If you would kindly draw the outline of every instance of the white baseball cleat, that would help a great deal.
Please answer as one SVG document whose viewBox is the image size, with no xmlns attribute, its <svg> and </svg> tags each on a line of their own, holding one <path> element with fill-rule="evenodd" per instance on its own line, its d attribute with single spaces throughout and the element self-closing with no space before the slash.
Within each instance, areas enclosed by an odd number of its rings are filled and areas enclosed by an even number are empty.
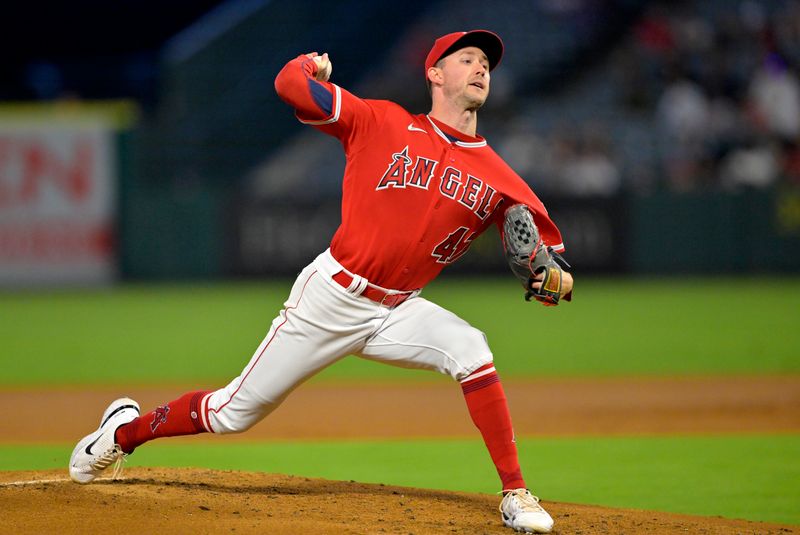
<svg viewBox="0 0 800 535">
<path fill-rule="evenodd" d="M 121 465 L 124 455 L 119 445 L 115 443 L 115 433 L 117 428 L 132 421 L 140 415 L 140 409 L 137 402 L 128 398 L 121 398 L 112 402 L 102 416 L 99 428 L 79 441 L 72 453 L 69 466 L 70 477 L 74 482 L 84 484 L 91 482 L 104 470 L 115 462 L 114 478 L 121 472 Z"/>
<path fill-rule="evenodd" d="M 531 533 L 548 533 L 552 530 L 554 523 L 552 518 L 539 503 L 539 498 L 531 494 L 528 489 L 522 488 L 506 492 L 499 508 L 504 525 L 517 531 Z"/>
</svg>

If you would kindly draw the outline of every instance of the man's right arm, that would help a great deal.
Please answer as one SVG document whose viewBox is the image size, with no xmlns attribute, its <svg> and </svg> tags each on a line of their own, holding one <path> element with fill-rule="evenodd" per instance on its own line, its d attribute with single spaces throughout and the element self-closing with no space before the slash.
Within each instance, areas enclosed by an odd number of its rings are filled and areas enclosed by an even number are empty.
<svg viewBox="0 0 800 535">
<path fill-rule="evenodd" d="M 376 124 L 376 112 L 368 102 L 357 97 L 333 83 L 316 79 L 317 65 L 313 58 L 314 54 L 302 54 L 287 63 L 275 78 L 275 89 L 281 99 L 294 109 L 297 119 L 341 140 L 346 149 L 352 148 L 353 143 L 357 143 L 356 139 L 368 140 L 370 127 Z"/>
<path fill-rule="evenodd" d="M 331 83 L 316 80 L 317 66 L 311 55 L 304 54 L 295 58 L 286 64 L 275 79 L 275 88 L 280 98 L 290 106 L 295 109 L 297 118 L 302 122 L 310 124 L 322 124 L 333 122 L 338 118 L 336 113 L 341 104 L 341 91 L 338 87 Z"/>
</svg>

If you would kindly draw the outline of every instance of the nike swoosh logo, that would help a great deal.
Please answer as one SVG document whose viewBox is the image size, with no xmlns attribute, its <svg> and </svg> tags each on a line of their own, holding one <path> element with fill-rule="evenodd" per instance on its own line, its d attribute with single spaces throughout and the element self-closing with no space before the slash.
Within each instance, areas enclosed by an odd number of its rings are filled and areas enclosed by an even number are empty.
<svg viewBox="0 0 800 535">
<path fill-rule="evenodd" d="M 132 405 L 122 405 L 116 409 L 104 419 L 100 426 L 101 428 L 115 415 L 121 411 L 129 408 L 135 410 L 138 416 L 140 413 L 136 406 Z"/>
<path fill-rule="evenodd" d="M 410 123 L 407 128 L 409 130 L 407 131 L 427 133 L 427 131 L 425 130 L 414 126 L 413 123 Z"/>
<path fill-rule="evenodd" d="M 132 405 L 122 405 L 116 409 L 101 422 L 100 429 L 115 415 L 121 411 L 129 408 L 135 410 L 138 416 L 140 414 L 136 406 Z M 94 441 L 87 445 L 84 452 L 88 455 L 93 455 L 91 449 L 102 436 L 102 432 Z"/>
<path fill-rule="evenodd" d="M 87 445 L 85 449 L 85 453 L 88 455 L 92 455 L 91 449 L 101 437 L 102 435 L 101 433 L 94 441 Z"/>
</svg>

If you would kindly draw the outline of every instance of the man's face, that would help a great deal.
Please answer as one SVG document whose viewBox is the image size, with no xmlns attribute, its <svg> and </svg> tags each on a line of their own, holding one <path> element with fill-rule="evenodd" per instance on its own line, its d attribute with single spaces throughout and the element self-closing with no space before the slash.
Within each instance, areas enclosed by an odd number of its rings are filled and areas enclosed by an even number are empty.
<svg viewBox="0 0 800 535">
<path fill-rule="evenodd" d="M 436 65 L 442 70 L 444 95 L 449 99 L 454 99 L 467 109 L 477 109 L 481 107 L 488 97 L 490 84 L 489 63 L 487 56 L 482 50 L 476 47 L 465 47 L 443 58 Z"/>
</svg>

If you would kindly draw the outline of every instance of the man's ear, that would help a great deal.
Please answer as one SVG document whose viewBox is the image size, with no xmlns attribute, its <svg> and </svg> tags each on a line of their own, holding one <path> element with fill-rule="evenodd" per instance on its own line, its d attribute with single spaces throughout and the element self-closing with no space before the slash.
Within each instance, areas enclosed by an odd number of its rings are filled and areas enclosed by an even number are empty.
<svg viewBox="0 0 800 535">
<path fill-rule="evenodd" d="M 442 73 L 441 69 L 436 67 L 430 67 L 427 72 L 427 76 L 428 80 L 431 84 L 441 84 L 443 80 Z"/>
</svg>

